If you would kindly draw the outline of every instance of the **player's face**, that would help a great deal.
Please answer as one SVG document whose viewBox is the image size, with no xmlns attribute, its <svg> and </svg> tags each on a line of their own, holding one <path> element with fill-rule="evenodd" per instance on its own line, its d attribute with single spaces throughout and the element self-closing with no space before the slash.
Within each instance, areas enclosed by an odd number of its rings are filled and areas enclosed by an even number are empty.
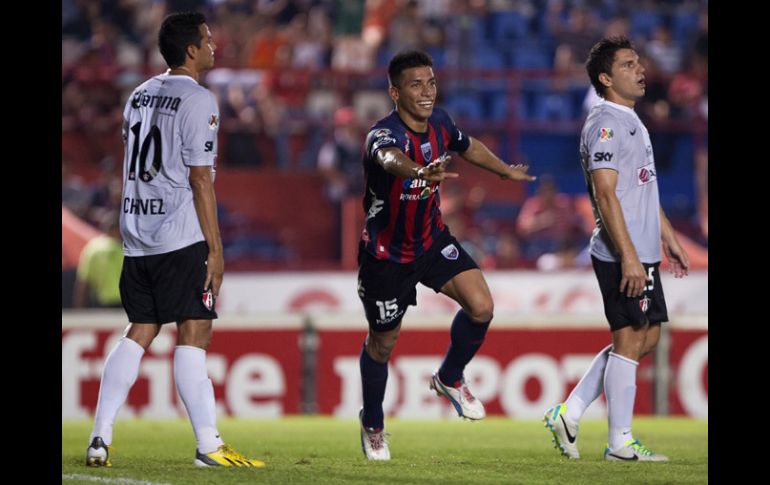
<svg viewBox="0 0 770 485">
<path fill-rule="evenodd" d="M 198 52 L 200 59 L 199 69 L 211 69 L 214 65 L 214 53 L 216 46 L 214 42 L 208 26 L 204 23 L 199 26 L 201 38 L 200 42 L 201 46 Z"/>
<path fill-rule="evenodd" d="M 630 49 L 621 49 L 616 52 L 612 67 L 611 76 L 607 77 L 610 84 L 607 91 L 607 96 L 609 100 L 626 106 L 633 107 L 636 101 L 642 97 L 645 93 L 646 85 L 644 73 L 645 69 L 639 62 L 639 57 L 636 52 Z"/>
<path fill-rule="evenodd" d="M 402 71 L 399 87 L 391 87 L 391 95 L 396 103 L 399 113 L 420 121 L 426 120 L 431 116 L 433 109 L 437 93 L 437 88 L 435 76 L 431 67 L 425 66 L 421 67 L 409 68 Z"/>
</svg>

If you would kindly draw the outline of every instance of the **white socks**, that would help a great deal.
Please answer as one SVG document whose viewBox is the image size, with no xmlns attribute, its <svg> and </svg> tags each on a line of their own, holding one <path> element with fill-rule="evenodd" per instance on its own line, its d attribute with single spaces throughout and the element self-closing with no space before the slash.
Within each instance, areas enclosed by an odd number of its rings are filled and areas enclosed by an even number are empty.
<svg viewBox="0 0 770 485">
<path fill-rule="evenodd" d="M 93 430 L 89 438 L 89 445 L 95 436 L 100 436 L 107 445 L 112 444 L 112 428 L 118 412 L 125 401 L 129 391 L 137 378 L 140 364 L 144 351 L 141 345 L 125 336 L 116 345 L 105 360 L 102 374 Z"/>
<path fill-rule="evenodd" d="M 632 439 L 631 428 L 636 388 L 636 373 L 638 362 L 609 351 L 609 356 L 604 377 L 604 384 L 608 410 L 608 419 L 609 427 L 608 442 L 610 450 L 616 450 L 624 446 L 625 442 Z"/>
<path fill-rule="evenodd" d="M 610 344 L 598 353 L 592 362 L 589 368 L 572 391 L 565 403 L 567 408 L 566 413 L 567 417 L 576 423 L 580 420 L 586 409 L 592 402 L 600 396 L 603 390 L 603 384 L 605 369 L 612 344 Z"/>
<path fill-rule="evenodd" d="M 223 443 L 216 427 L 216 413 L 214 392 L 212 383 L 207 374 L 206 363 L 206 353 L 202 348 L 178 345 L 174 354 L 174 376 L 178 392 L 183 401 L 190 419 L 196 438 L 198 451 L 205 454 L 217 450 Z"/>
</svg>

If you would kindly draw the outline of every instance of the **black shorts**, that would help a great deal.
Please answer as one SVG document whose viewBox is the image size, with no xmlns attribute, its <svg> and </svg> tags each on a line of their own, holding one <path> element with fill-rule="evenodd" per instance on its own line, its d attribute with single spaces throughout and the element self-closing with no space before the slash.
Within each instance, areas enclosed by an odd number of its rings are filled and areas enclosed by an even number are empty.
<svg viewBox="0 0 770 485">
<path fill-rule="evenodd" d="M 642 295 L 638 297 L 628 297 L 619 291 L 620 284 L 622 277 L 621 264 L 614 262 L 603 262 L 592 256 L 592 262 L 599 284 L 603 298 L 605 314 L 610 326 L 613 331 L 629 326 L 639 326 L 648 323 L 659 323 L 668 321 L 667 309 L 659 272 L 659 263 L 650 264 L 642 263 L 648 275 L 652 274 L 653 278 L 652 284 L 648 283 Z"/>
<path fill-rule="evenodd" d="M 477 264 L 449 232 L 445 230 L 427 252 L 416 260 L 409 263 L 395 263 L 391 261 L 377 259 L 360 246 L 358 258 L 359 262 L 358 291 L 363 304 L 370 329 L 374 331 L 385 331 L 394 329 L 401 321 L 409 305 L 416 305 L 416 286 L 418 282 L 431 288 L 438 293 L 443 285 L 455 276 L 465 271 L 478 268 Z"/>
<path fill-rule="evenodd" d="M 217 318 L 214 299 L 209 297 L 210 292 L 204 292 L 204 286 L 207 271 L 208 245 L 203 241 L 172 252 L 156 255 L 124 258 L 120 281 L 120 292 L 123 306 L 131 323 L 157 323 L 161 324 L 192 319 L 200 319 L 209 320 Z M 210 309 L 205 305 L 210 301 Z"/>
</svg>

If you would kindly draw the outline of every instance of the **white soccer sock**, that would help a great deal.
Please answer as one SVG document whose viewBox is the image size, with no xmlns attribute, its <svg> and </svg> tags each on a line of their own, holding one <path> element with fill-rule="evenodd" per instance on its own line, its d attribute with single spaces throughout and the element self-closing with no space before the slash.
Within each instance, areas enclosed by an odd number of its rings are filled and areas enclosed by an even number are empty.
<svg viewBox="0 0 770 485">
<path fill-rule="evenodd" d="M 610 351 L 604 378 L 604 384 L 608 408 L 608 419 L 609 427 L 608 442 L 610 450 L 616 450 L 624 445 L 626 441 L 633 439 L 631 429 L 636 388 L 636 374 L 638 362 L 614 353 Z"/>
<path fill-rule="evenodd" d="M 612 344 L 610 344 L 598 353 L 593 360 L 589 368 L 572 391 L 565 403 L 567 408 L 566 413 L 567 417 L 576 423 L 581 419 L 587 408 L 590 404 L 600 396 L 603 390 L 603 384 L 605 369 Z"/>
<path fill-rule="evenodd" d="M 224 443 L 216 427 L 216 411 L 213 385 L 207 374 L 205 350 L 197 347 L 180 345 L 175 348 L 174 361 L 174 375 L 177 389 L 183 401 L 190 419 L 196 438 L 198 451 L 205 454 L 216 450 Z"/>
<path fill-rule="evenodd" d="M 113 425 L 119 410 L 124 403 L 130 390 L 137 378 L 141 359 L 144 353 L 143 347 L 133 340 L 123 336 L 105 360 L 102 374 L 93 430 L 89 438 L 89 445 L 95 436 L 100 436 L 107 445 L 112 444 L 112 433 Z"/>
</svg>

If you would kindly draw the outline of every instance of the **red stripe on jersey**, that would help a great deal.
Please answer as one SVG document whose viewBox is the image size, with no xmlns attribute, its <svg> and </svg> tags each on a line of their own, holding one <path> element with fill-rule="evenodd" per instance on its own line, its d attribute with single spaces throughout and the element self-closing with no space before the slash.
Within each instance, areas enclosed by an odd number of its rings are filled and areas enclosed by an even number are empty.
<svg viewBox="0 0 770 485">
<path fill-rule="evenodd" d="M 442 124 L 441 128 L 442 136 L 444 144 L 445 150 L 448 150 L 449 142 L 449 135 L 444 126 Z"/>
<path fill-rule="evenodd" d="M 404 204 L 404 238 L 401 244 L 400 250 L 401 254 L 400 259 L 402 263 L 413 261 L 415 257 L 414 245 L 418 236 L 414 230 L 415 217 L 418 205 L 418 201 L 407 200 L 400 203 Z M 410 131 L 405 132 L 409 138 L 414 151 L 414 162 L 422 166 L 426 165 L 420 146 L 421 144 L 419 137 L 415 136 Z M 411 192 L 411 188 L 410 190 L 405 192 Z"/>
<path fill-rule="evenodd" d="M 375 250 L 378 258 L 383 259 L 389 259 L 390 255 L 390 247 L 394 229 L 396 226 L 396 221 L 398 216 L 400 199 L 401 188 L 404 180 L 396 176 L 392 185 L 389 196 L 389 205 L 390 211 L 388 224 L 383 231 L 378 234 L 376 244 Z"/>
</svg>

